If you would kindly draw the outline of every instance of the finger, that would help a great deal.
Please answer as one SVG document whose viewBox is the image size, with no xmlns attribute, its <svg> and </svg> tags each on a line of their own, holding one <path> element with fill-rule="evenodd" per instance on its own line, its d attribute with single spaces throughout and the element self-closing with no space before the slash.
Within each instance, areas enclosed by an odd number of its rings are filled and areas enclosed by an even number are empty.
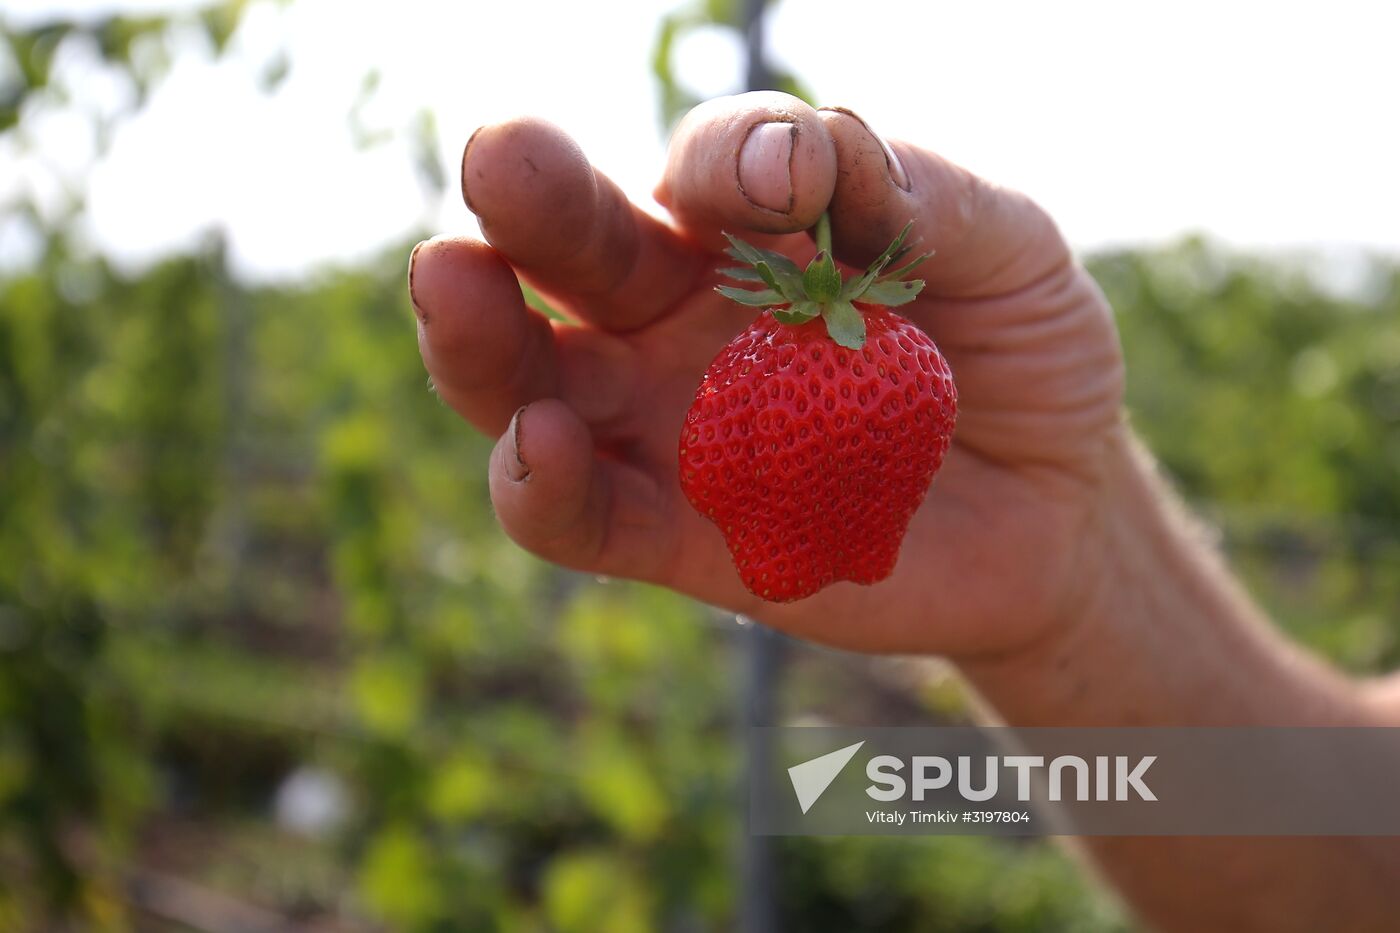
<svg viewBox="0 0 1400 933">
<path fill-rule="evenodd" d="M 712 248 L 720 244 L 719 230 L 789 233 L 812 227 L 826 208 L 836 182 L 836 151 L 816 111 L 791 95 L 768 91 L 715 99 L 694 108 L 676 129 L 669 148 L 668 165 L 655 195 L 692 237 Z"/>
<path fill-rule="evenodd" d="M 439 238 L 420 243 L 411 256 L 409 280 L 410 294 L 417 318 L 420 350 L 438 395 L 472 424 L 493 434 L 500 431 L 517 408 L 529 401 L 557 393 L 557 352 L 548 321 L 525 306 L 518 282 L 509 265 L 490 246 L 473 240 Z"/>
<path fill-rule="evenodd" d="M 674 546 L 674 522 L 667 520 L 663 494 L 653 478 L 631 464 L 597 457 L 588 427 L 562 402 L 546 398 L 517 411 L 493 452 L 490 468 L 490 492 L 498 518 L 506 532 L 521 546 L 544 559 L 580 570 L 645 579 L 653 578 Z"/>
<path fill-rule="evenodd" d="M 834 244 L 839 257 L 856 264 L 871 259 L 912 219 L 910 244 L 915 251 L 935 253 L 915 274 L 928 284 L 910 314 L 931 334 L 950 363 L 959 387 L 958 443 L 992 460 L 1082 465 L 1086 438 L 1112 428 L 1119 421 L 1123 370 L 1110 313 L 1092 280 L 1074 263 L 1068 247 L 1050 217 L 1025 195 L 989 183 L 934 153 L 899 142 L 887 144 L 860 118 L 846 110 L 825 110 L 821 114 L 837 149 L 840 177 L 830 208 Z"/>
<path fill-rule="evenodd" d="M 493 435 L 500 432 L 518 407 L 544 397 L 564 397 L 590 423 L 604 425 L 622 416 L 635 394 L 630 383 L 637 370 L 630 351 L 618 340 L 600 332 L 578 327 L 555 328 L 546 317 L 526 307 L 513 269 L 491 246 L 466 238 L 434 238 L 416 247 L 410 260 L 409 289 L 417 318 L 420 350 L 437 392 L 451 407 L 478 428 Z"/>
<path fill-rule="evenodd" d="M 858 266 L 875 258 L 907 223 L 914 222 L 908 243 L 917 252 L 933 252 L 933 257 L 918 270 L 931 295 L 950 297 L 981 297 L 1009 294 L 1070 265 L 1070 251 L 1050 217 L 1025 195 L 991 184 L 928 150 L 898 142 L 887 143 L 853 112 L 838 107 L 820 110 L 820 117 L 834 144 L 839 178 L 830 201 L 833 241 L 838 256 Z"/>
<path fill-rule="evenodd" d="M 462 192 L 469 208 L 478 216 L 483 233 L 527 278 L 581 317 L 609 330 L 630 331 L 653 320 L 689 291 L 709 262 L 698 250 L 659 221 L 636 208 L 613 183 L 592 167 L 576 143 L 557 127 L 537 119 L 523 118 L 479 128 L 466 145 L 461 170 Z"/>
</svg>

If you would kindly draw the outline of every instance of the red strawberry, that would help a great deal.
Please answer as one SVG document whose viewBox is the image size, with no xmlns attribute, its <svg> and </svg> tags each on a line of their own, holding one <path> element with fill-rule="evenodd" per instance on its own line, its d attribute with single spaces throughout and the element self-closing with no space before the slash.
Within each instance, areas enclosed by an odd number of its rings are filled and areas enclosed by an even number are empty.
<svg viewBox="0 0 1400 933">
<path fill-rule="evenodd" d="M 749 306 L 771 308 L 723 349 L 709 367 L 686 416 L 680 442 L 680 483 L 691 505 L 721 528 L 745 587 L 764 599 L 780 602 L 804 598 L 841 579 L 871 585 L 892 573 L 909 520 L 921 503 L 948 448 L 956 416 L 956 391 L 945 359 L 927 334 L 887 307 L 912 301 L 924 283 L 903 278 L 925 255 L 889 275 L 883 270 L 903 257 L 908 226 L 862 276 L 844 281 L 824 248 L 804 272 L 784 256 L 730 238 L 733 256 L 748 264 L 724 274 L 768 285 L 759 292 L 721 286 L 720 292 Z M 824 221 L 817 232 L 820 246 L 829 238 Z"/>
</svg>

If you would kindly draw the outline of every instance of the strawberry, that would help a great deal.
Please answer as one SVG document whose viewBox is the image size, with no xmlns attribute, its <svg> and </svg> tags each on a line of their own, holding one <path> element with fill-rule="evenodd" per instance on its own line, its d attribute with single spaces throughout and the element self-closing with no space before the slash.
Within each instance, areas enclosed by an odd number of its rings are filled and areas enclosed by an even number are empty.
<svg viewBox="0 0 1400 933">
<path fill-rule="evenodd" d="M 906 254 L 907 227 L 861 276 L 844 280 L 831 257 L 826 217 L 816 235 L 821 250 L 804 271 L 786 257 L 731 237 L 729 254 L 745 265 L 721 271 L 735 280 L 763 284 L 757 291 L 723 285 L 716 290 L 743 305 L 769 309 L 721 350 L 706 372 L 686 416 L 680 440 L 680 482 L 690 504 L 720 528 L 745 586 L 756 595 L 776 603 L 801 599 L 840 579 L 871 585 L 891 575 L 908 522 L 924 498 L 948 448 L 956 418 L 956 392 L 947 363 L 930 337 L 891 308 L 914 300 L 924 283 L 904 278 L 925 256 L 887 274 Z"/>
</svg>

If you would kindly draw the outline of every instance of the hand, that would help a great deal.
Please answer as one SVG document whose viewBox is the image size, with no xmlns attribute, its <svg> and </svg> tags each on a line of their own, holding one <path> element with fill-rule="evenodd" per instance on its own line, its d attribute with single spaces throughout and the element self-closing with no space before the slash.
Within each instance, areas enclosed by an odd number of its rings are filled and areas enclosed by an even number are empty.
<svg viewBox="0 0 1400 933">
<path fill-rule="evenodd" d="M 635 208 L 554 126 L 527 118 L 481 128 L 469 141 L 462 162 L 463 194 L 490 245 L 467 239 L 434 239 L 416 247 L 409 274 L 422 355 L 439 395 L 478 429 L 501 436 L 489 463 L 492 500 L 503 527 L 523 548 L 578 570 L 651 581 L 750 616 L 794 635 L 849 649 L 975 657 L 1010 652 L 1074 620 L 1102 549 L 1090 545 L 1106 452 L 1121 431 L 1122 362 L 1108 307 L 1045 213 L 1023 196 L 985 182 L 927 150 L 897 142 L 886 145 L 855 114 L 813 109 L 786 94 L 763 92 L 710 101 L 691 112 L 676 131 L 656 199 L 673 215 L 671 227 Z M 867 262 L 911 219 L 916 250 L 936 253 L 919 271 L 928 284 L 918 301 L 900 309 L 933 337 L 950 362 L 961 398 L 954 446 L 910 527 L 894 575 L 875 587 L 839 583 L 806 600 L 777 606 L 745 591 L 718 531 L 687 504 L 677 482 L 677 445 L 683 417 L 707 364 L 755 313 L 715 295 L 721 228 L 807 262 L 816 249 L 806 231 L 829 209 L 837 258 L 856 266 Z M 525 306 L 517 278 L 525 279 L 572 318 L 559 324 Z"/>
</svg>

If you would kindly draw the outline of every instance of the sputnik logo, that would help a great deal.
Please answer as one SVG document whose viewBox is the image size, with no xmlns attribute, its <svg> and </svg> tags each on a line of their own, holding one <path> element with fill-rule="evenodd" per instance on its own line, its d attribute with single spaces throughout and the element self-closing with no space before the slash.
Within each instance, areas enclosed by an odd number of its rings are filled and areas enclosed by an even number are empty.
<svg viewBox="0 0 1400 933">
<path fill-rule="evenodd" d="M 790 767 L 788 773 L 803 814 L 807 813 L 866 742 L 862 741 Z"/>
</svg>

